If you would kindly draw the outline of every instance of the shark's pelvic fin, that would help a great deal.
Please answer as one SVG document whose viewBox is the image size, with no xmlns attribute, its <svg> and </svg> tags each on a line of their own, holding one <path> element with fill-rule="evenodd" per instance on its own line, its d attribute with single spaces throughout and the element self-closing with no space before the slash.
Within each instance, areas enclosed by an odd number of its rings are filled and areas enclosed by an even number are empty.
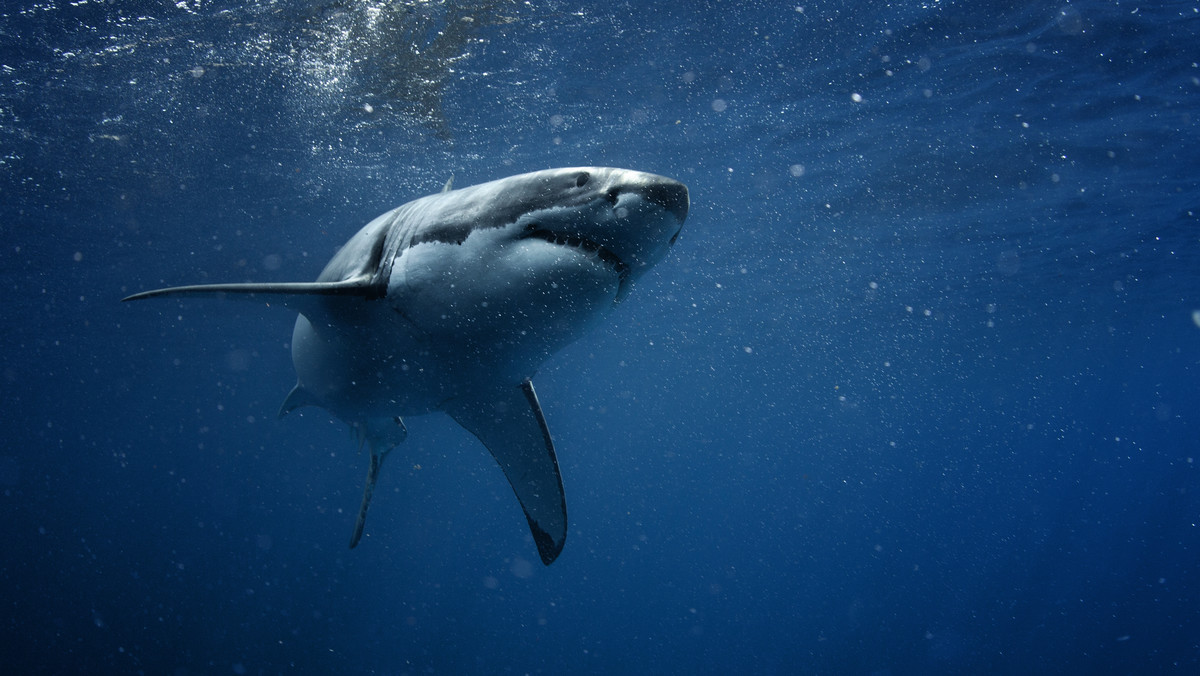
<svg viewBox="0 0 1200 676">
<path fill-rule="evenodd" d="M 369 466 L 362 499 L 349 546 L 352 549 L 356 547 L 362 536 L 365 525 L 366 515 L 382 463 L 386 453 L 378 454 L 372 449 Z"/>
<path fill-rule="evenodd" d="M 406 438 L 407 430 L 399 416 L 390 420 L 384 419 L 371 419 L 367 422 L 354 426 L 364 439 L 370 450 L 370 461 L 362 499 L 349 546 L 352 549 L 356 547 L 362 537 L 367 513 L 383 461 L 389 452 Z"/>
<path fill-rule="evenodd" d="M 477 437 L 489 450 L 504 472 L 522 506 L 543 563 L 549 566 L 563 549 L 567 527 L 565 498 L 554 447 L 546 422 L 531 381 L 527 380 L 517 386 L 507 386 L 492 388 L 447 402 L 442 408 L 461 425 Z"/>
<path fill-rule="evenodd" d="M 125 297 L 122 301 L 133 301 L 156 297 L 200 296 L 225 296 L 233 298 L 257 299 L 259 295 L 278 299 L 282 304 L 299 310 L 304 304 L 302 299 L 314 296 L 328 296 L 358 297 L 370 300 L 384 297 L 387 288 L 381 285 L 373 275 L 364 274 L 350 279 L 332 282 L 254 283 L 230 283 L 178 286 L 142 292 Z"/>
<path fill-rule="evenodd" d="M 312 405 L 316 406 L 320 406 L 320 401 L 311 395 L 301 384 L 297 383 L 289 393 L 282 404 L 277 417 L 281 419 L 293 410 L 300 407 Z"/>
</svg>

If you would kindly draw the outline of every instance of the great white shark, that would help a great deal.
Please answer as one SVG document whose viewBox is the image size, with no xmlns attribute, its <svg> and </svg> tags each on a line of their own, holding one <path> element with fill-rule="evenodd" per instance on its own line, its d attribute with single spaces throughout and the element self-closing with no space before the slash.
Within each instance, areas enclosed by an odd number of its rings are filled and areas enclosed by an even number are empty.
<svg viewBox="0 0 1200 676">
<path fill-rule="evenodd" d="M 238 297 L 282 304 L 298 313 L 290 348 L 298 381 L 281 405 L 280 417 L 301 406 L 319 406 L 350 425 L 371 453 L 366 482 L 350 545 L 353 549 L 361 538 L 370 501 L 384 458 L 408 435 L 402 418 L 439 411 L 447 413 L 488 448 L 510 483 L 522 507 L 543 564 L 550 565 L 563 549 L 567 528 L 566 503 L 553 441 L 531 380 L 541 362 L 600 322 L 628 293 L 633 283 L 665 256 L 678 237 L 690 206 L 687 186 L 667 177 L 617 168 L 587 167 L 536 171 L 460 189 L 450 189 L 406 203 L 370 221 L 334 255 L 315 282 L 210 284 L 172 287 L 134 294 L 123 300 L 192 296 Z"/>
</svg>

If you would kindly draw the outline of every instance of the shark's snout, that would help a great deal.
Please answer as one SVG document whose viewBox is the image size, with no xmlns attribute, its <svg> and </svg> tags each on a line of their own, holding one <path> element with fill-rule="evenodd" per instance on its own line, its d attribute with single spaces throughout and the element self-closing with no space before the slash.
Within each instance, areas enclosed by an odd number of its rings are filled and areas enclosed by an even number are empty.
<svg viewBox="0 0 1200 676">
<path fill-rule="evenodd" d="M 644 201 L 662 208 L 674 216 L 678 224 L 682 225 L 688 213 L 690 202 L 688 189 L 683 183 L 660 175 L 641 172 L 624 172 L 617 175 L 617 183 L 608 188 L 604 196 L 613 206 L 619 206 L 623 195 L 635 195 Z"/>
<path fill-rule="evenodd" d="M 642 191 L 645 199 L 662 207 L 674 216 L 681 225 L 686 218 L 690 204 L 688 189 L 683 183 L 663 177 L 657 177 L 657 181 L 645 187 Z"/>
</svg>

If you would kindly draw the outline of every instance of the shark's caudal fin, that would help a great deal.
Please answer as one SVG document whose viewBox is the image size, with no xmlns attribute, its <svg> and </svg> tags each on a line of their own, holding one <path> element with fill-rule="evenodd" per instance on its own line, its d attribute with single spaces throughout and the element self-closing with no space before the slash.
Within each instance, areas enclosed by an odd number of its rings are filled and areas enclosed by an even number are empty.
<svg viewBox="0 0 1200 676">
<path fill-rule="evenodd" d="M 351 279 L 332 282 L 253 283 L 232 283 L 193 285 L 166 288 L 142 292 L 123 298 L 123 302 L 158 297 L 198 296 L 255 299 L 277 299 L 281 304 L 297 310 L 303 310 L 304 300 L 315 296 L 326 297 L 357 297 L 369 300 L 383 297 L 387 290 L 370 275 L 362 275 Z"/>
<path fill-rule="evenodd" d="M 503 386 L 457 398 L 444 405 L 443 409 L 461 425 L 477 437 L 489 450 L 506 475 L 523 508 L 540 556 L 545 565 L 551 564 L 563 549 L 567 528 L 566 504 L 558 465 L 552 440 L 531 382 L 527 380 L 517 386 Z"/>
</svg>

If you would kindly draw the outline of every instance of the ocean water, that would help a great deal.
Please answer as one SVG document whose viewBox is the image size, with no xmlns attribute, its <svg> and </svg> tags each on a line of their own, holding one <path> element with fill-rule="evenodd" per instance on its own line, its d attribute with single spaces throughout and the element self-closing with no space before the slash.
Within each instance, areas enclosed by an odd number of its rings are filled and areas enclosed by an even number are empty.
<svg viewBox="0 0 1200 676">
<path fill-rule="evenodd" d="M 224 2 L 134 3 L 14 1 L 0 11 L 0 339 L 3 632 L 0 659 L 6 673 L 327 674 L 509 673 L 1016 674 L 1196 673 L 1200 649 L 1200 5 L 1193 2 L 720 2 L 662 3 Z M 366 220 L 454 180 L 459 187 L 539 168 L 614 165 L 670 175 L 689 184 L 693 207 L 679 242 L 603 326 L 547 361 L 536 377 L 565 481 L 571 526 L 562 557 L 543 568 L 504 476 L 475 439 L 440 414 L 407 420 L 410 436 L 385 465 L 362 546 L 346 549 L 367 463 L 344 426 L 317 408 L 274 419 L 293 378 L 288 347 L 294 315 L 284 309 L 206 300 L 119 303 L 126 294 L 167 285 L 224 281 L 308 281 Z"/>
</svg>

